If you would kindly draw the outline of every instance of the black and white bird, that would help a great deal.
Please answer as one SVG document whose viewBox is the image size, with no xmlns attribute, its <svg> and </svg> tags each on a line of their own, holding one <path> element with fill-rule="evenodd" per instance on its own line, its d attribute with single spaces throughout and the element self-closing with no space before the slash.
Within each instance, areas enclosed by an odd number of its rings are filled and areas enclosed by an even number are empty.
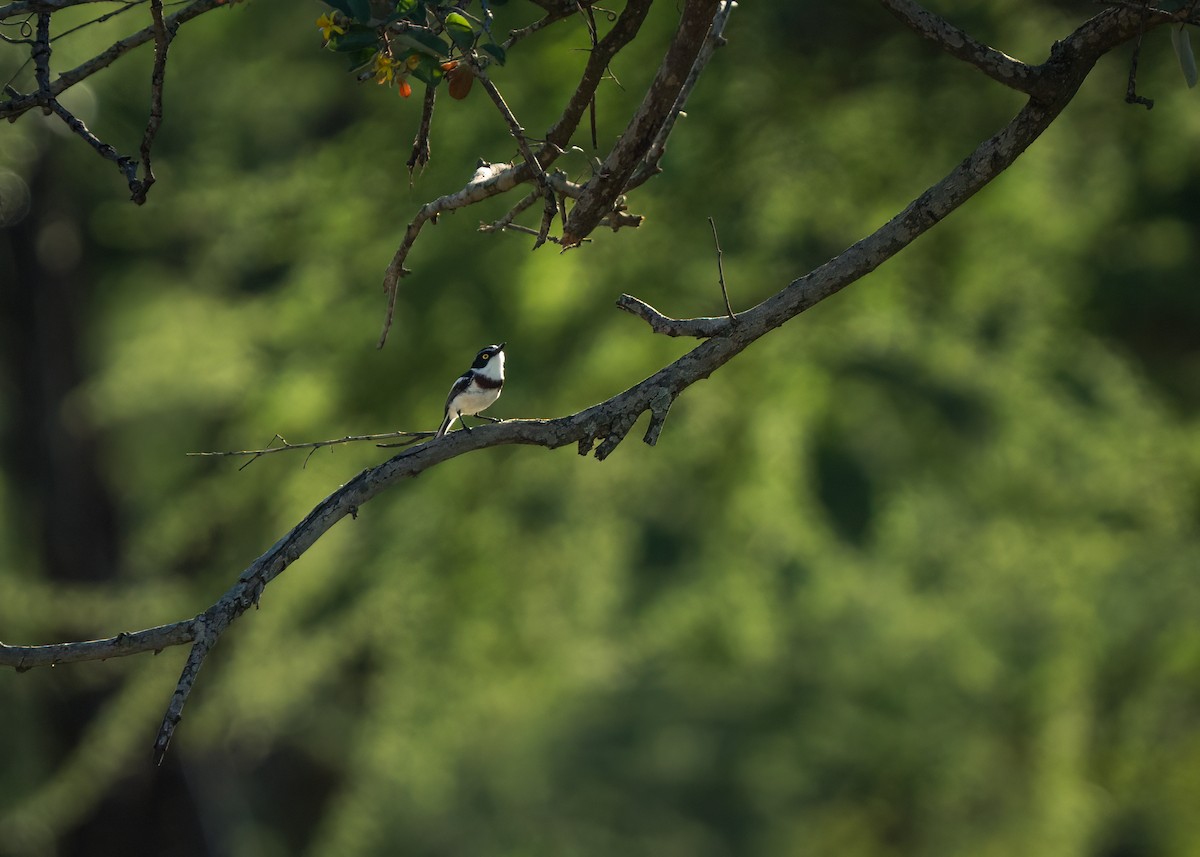
<svg viewBox="0 0 1200 857">
<path fill-rule="evenodd" d="M 463 417 L 476 415 L 491 406 L 499 398 L 504 382 L 504 342 L 497 345 L 490 345 L 479 351 L 471 367 L 456 380 L 449 393 L 445 407 L 444 418 L 435 436 L 439 438 L 445 435 L 455 420 L 461 420 L 464 428 L 470 430 Z"/>
</svg>

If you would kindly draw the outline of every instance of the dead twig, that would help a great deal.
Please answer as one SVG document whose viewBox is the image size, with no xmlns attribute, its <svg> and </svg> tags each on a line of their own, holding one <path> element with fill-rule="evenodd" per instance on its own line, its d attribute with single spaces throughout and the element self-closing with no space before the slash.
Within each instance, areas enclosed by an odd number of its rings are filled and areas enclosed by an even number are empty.
<svg viewBox="0 0 1200 857">
<path fill-rule="evenodd" d="M 714 219 L 711 216 L 707 218 L 712 231 L 717 257 L 717 261 L 719 277 L 719 282 L 728 317 L 731 323 L 736 322 L 735 314 L 731 307 L 724 276 L 723 269 L 723 253 L 720 243 Z"/>
</svg>

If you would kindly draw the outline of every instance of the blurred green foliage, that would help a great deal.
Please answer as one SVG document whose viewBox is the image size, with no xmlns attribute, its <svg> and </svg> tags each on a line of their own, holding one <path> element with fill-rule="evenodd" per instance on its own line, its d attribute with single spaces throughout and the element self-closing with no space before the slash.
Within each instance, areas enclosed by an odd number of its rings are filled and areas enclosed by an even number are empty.
<svg viewBox="0 0 1200 857">
<path fill-rule="evenodd" d="M 776 332 L 680 399 L 655 450 L 630 439 L 602 465 L 566 450 L 496 449 L 453 461 L 378 498 L 309 551 L 224 638 L 202 673 L 167 765 L 183 772 L 203 841 L 140 841 L 127 854 L 367 855 L 1179 855 L 1200 853 L 1200 597 L 1199 294 L 1200 102 L 1182 84 L 1165 30 L 1145 42 L 1138 88 L 1158 100 L 1152 113 L 1122 104 L 1128 52 L 1105 59 L 1061 120 L 1004 176 L 881 270 Z M 370 446 L 264 459 L 247 468 L 182 453 L 438 425 L 445 391 L 481 343 L 509 341 L 509 383 L 494 413 L 512 417 L 561 416 L 614 394 L 685 350 L 611 307 L 626 290 L 679 317 L 722 311 L 706 215 L 716 218 L 733 305 L 747 308 L 879 225 L 1009 119 L 1020 99 L 919 41 L 866 0 L 842 4 L 742 3 L 668 150 L 665 173 L 629 198 L 648 222 L 561 257 L 521 236 L 476 233 L 514 198 L 428 226 L 410 258 L 388 347 L 374 350 L 385 302 L 377 284 L 408 219 L 422 202 L 463 185 L 479 157 L 499 162 L 515 155 L 503 122 L 483 94 L 438 104 L 431 167 L 410 184 L 405 168 L 421 100 L 351 80 L 312 25 L 323 5 L 246 2 L 188 24 L 172 47 L 155 188 L 145 208 L 130 206 L 116 170 L 33 115 L 0 133 L 2 165 L 27 177 L 40 170 L 38 232 L 50 259 L 79 243 L 81 379 L 60 415 L 97 440 L 101 475 L 119 513 L 117 578 L 97 584 L 46 581 L 34 532 L 43 513 L 16 476 L 0 477 L 0 639 L 17 644 L 106 635 L 195 614 L 329 491 L 385 455 Z M 185 651 L 0 677 L 0 854 L 88 853 L 86 834 L 122 791 L 155 783 L 149 749 Z M 577 20 L 522 43 L 492 76 L 530 133 L 550 125 L 582 66 L 588 33 Z M 1091 8 L 972 0 L 951 11 L 976 36 L 1035 62 Z M 103 138 L 139 140 L 151 57 L 140 51 L 75 99 Z M 661 3 L 599 97 L 600 142 L 613 140 L 654 70 L 677 10 Z M 496 10 L 500 31 L 533 19 L 533 6 L 514 2 Z M 11 428 L 20 399 L 0 378 L 0 424 Z M 64 731 L 64 708 L 93 700 L 86 723 Z M 74 36 L 80 55 L 108 43 L 98 27 Z M 586 177 L 587 157 L 571 155 L 564 166 Z"/>
</svg>

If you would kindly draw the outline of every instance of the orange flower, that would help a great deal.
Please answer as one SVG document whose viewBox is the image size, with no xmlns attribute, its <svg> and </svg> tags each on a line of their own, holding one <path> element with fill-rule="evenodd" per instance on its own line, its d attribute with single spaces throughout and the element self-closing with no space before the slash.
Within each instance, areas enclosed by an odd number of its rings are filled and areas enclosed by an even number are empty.
<svg viewBox="0 0 1200 857">
<path fill-rule="evenodd" d="M 412 88 L 406 79 L 400 79 L 398 86 L 398 92 L 401 97 L 408 98 L 412 92 Z"/>
</svg>

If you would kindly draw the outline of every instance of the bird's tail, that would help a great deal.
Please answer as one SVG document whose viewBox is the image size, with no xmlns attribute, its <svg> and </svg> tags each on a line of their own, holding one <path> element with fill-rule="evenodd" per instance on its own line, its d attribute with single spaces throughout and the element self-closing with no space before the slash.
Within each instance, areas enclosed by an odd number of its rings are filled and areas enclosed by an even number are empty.
<svg viewBox="0 0 1200 857">
<path fill-rule="evenodd" d="M 447 412 L 441 425 L 435 435 L 435 439 L 443 437 L 445 435 L 456 418 L 456 416 L 448 411 Z"/>
</svg>

